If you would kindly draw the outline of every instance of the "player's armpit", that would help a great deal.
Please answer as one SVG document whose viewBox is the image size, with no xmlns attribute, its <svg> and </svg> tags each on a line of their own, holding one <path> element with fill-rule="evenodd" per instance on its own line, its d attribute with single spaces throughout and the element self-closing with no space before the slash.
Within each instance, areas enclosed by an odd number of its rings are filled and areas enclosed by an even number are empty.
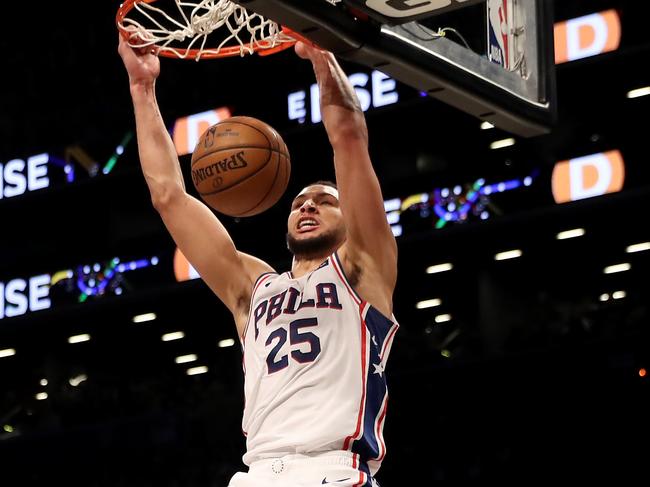
<svg viewBox="0 0 650 487">
<path fill-rule="evenodd" d="M 191 195 L 180 191 L 163 204 L 156 207 L 166 227 L 181 251 L 211 289 L 234 315 L 239 326 L 239 317 L 248 312 L 252 284 L 261 269 L 273 269 L 261 261 L 245 254 L 238 252 L 227 230 L 211 210 Z"/>
</svg>

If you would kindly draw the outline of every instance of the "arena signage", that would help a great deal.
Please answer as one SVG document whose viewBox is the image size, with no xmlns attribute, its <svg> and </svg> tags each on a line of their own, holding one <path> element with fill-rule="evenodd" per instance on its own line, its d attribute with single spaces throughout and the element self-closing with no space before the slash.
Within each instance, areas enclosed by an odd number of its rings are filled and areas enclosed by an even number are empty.
<svg viewBox="0 0 650 487">
<path fill-rule="evenodd" d="M 399 95 L 396 90 L 397 84 L 394 79 L 379 71 L 375 70 L 369 75 L 365 73 L 354 73 L 348 77 L 355 90 L 363 111 L 367 111 L 370 107 L 377 108 L 393 104 L 399 102 Z M 305 122 L 309 109 L 309 120 L 313 123 L 319 123 L 322 119 L 319 98 L 319 89 L 317 84 L 312 84 L 308 90 L 297 91 L 288 95 L 288 115 L 290 120 L 297 120 L 301 123 Z"/>
<path fill-rule="evenodd" d="M 0 281 L 0 319 L 22 315 L 30 311 L 36 311 L 49 308 L 51 304 L 49 297 L 49 289 L 51 278 L 49 274 L 45 274 L 26 279 L 14 279 L 4 283 Z"/>
<path fill-rule="evenodd" d="M 0 199 L 13 197 L 21 195 L 29 191 L 33 191 L 46 188 L 50 185 L 50 180 L 48 176 L 48 168 L 49 154 L 43 153 L 26 158 L 26 160 L 20 159 L 13 159 L 3 164 L 0 162 Z"/>
</svg>

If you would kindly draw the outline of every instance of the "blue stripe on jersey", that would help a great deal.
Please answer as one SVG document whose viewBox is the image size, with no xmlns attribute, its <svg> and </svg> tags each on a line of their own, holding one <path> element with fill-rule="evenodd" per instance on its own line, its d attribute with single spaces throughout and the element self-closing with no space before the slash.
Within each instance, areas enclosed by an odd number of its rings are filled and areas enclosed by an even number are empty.
<svg viewBox="0 0 650 487">
<path fill-rule="evenodd" d="M 366 482 L 359 487 L 373 487 L 372 480 L 372 476 L 370 470 L 368 466 L 365 462 L 360 462 L 359 469 L 361 471 L 365 473 L 366 473 Z"/>
<path fill-rule="evenodd" d="M 380 353 L 391 330 L 396 325 L 373 307 L 369 305 L 365 319 L 365 323 L 370 335 L 369 359 L 366 382 L 366 392 L 365 409 L 363 423 L 363 436 L 353 442 L 352 451 L 359 454 L 363 462 L 376 458 L 381 454 L 379 440 L 375 431 L 375 423 L 381 412 L 381 408 L 387 393 L 386 377 L 384 371 L 386 356 L 383 363 L 380 357 Z"/>
</svg>

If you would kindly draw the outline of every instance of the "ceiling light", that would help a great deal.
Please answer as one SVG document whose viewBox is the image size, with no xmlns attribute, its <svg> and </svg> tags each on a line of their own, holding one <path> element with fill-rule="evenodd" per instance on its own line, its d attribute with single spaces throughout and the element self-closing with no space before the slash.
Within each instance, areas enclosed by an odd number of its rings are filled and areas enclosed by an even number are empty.
<svg viewBox="0 0 650 487">
<path fill-rule="evenodd" d="M 186 363 L 196 361 L 197 359 L 197 355 L 195 354 L 189 354 L 187 355 L 179 356 L 175 358 L 175 363 L 178 364 Z"/>
<path fill-rule="evenodd" d="M 567 239 L 583 236 L 585 234 L 585 230 L 582 228 L 575 228 L 577 229 L 573 229 L 564 231 L 558 233 L 556 237 L 558 240 L 562 240 Z"/>
<path fill-rule="evenodd" d="M 227 339 L 224 339 L 219 341 L 218 343 L 218 347 L 221 348 L 230 347 L 234 345 L 235 344 L 235 340 L 231 338 Z"/>
<path fill-rule="evenodd" d="M 434 320 L 437 323 L 442 323 L 450 321 L 452 317 L 451 316 L 450 314 L 443 314 L 435 317 Z"/>
<path fill-rule="evenodd" d="M 199 367 L 194 367 L 186 370 L 187 375 L 194 375 L 206 373 L 209 369 L 205 366 L 197 366 Z"/>
<path fill-rule="evenodd" d="M 491 143 L 490 144 L 490 149 L 499 149 L 511 146 L 515 144 L 515 139 L 513 138 L 507 138 L 505 139 L 498 140 Z"/>
<path fill-rule="evenodd" d="M 417 309 L 422 309 L 439 306 L 441 304 L 441 300 L 437 298 L 433 299 L 430 299 L 421 301 L 415 304 Z"/>
<path fill-rule="evenodd" d="M 612 265 L 605 268 L 603 272 L 606 274 L 610 274 L 614 273 L 627 271 L 630 270 L 631 266 L 629 263 L 622 263 L 620 264 Z"/>
<path fill-rule="evenodd" d="M 132 318 L 133 323 L 138 323 L 155 320 L 156 318 L 157 317 L 155 313 L 146 313 L 138 315 L 137 315 Z"/>
<path fill-rule="evenodd" d="M 12 356 L 16 354 L 16 353 L 15 349 L 11 348 L 7 349 L 0 350 L 0 358 Z"/>
<path fill-rule="evenodd" d="M 626 94 L 627 98 L 631 99 L 640 97 L 650 95 L 650 86 L 645 86 L 647 87 L 643 87 L 631 90 Z"/>
<path fill-rule="evenodd" d="M 165 333 L 167 334 L 162 335 L 161 339 L 166 342 L 181 339 L 185 337 L 184 332 L 180 331 L 176 331 L 178 332 Z"/>
<path fill-rule="evenodd" d="M 88 378 L 86 374 L 80 374 L 76 376 L 69 379 L 69 384 L 74 387 L 76 387 L 86 380 Z"/>
<path fill-rule="evenodd" d="M 68 339 L 68 343 L 71 344 L 80 343 L 84 342 L 89 341 L 91 337 L 90 336 L 89 334 L 78 334 L 80 335 L 70 336 Z"/>
<path fill-rule="evenodd" d="M 644 242 L 642 243 L 634 244 L 627 247 L 626 250 L 627 253 L 634 253 L 643 251 L 650 250 L 650 242 Z"/>
<path fill-rule="evenodd" d="M 515 249 L 511 250 L 498 253 L 494 256 L 494 259 L 498 261 L 502 260 L 506 260 L 520 257 L 522 255 L 522 251 L 518 249 Z"/>
<path fill-rule="evenodd" d="M 434 265 L 427 267 L 426 272 L 427 274 L 431 274 L 443 272 L 453 269 L 453 267 L 452 263 L 444 263 L 440 264 Z"/>
</svg>

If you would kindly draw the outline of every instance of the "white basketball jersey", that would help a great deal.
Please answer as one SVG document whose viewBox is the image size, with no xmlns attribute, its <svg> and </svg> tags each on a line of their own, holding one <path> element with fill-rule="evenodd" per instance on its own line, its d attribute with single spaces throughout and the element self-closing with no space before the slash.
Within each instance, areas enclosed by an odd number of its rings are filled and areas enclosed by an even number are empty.
<svg viewBox="0 0 650 487">
<path fill-rule="evenodd" d="M 374 474 L 378 469 L 386 451 L 382 433 L 388 399 L 385 369 L 392 341 L 399 326 L 394 319 L 390 320 L 358 296 L 347 281 L 336 252 L 309 274 L 296 279 L 288 272 L 282 274 L 268 273 L 258 277 L 251 300 L 251 310 L 244 337 L 245 406 L 242 429 L 247 437 L 247 451 L 242 460 L 248 465 L 257 460 L 296 453 L 313 453 L 337 450 L 348 450 Z"/>
</svg>

